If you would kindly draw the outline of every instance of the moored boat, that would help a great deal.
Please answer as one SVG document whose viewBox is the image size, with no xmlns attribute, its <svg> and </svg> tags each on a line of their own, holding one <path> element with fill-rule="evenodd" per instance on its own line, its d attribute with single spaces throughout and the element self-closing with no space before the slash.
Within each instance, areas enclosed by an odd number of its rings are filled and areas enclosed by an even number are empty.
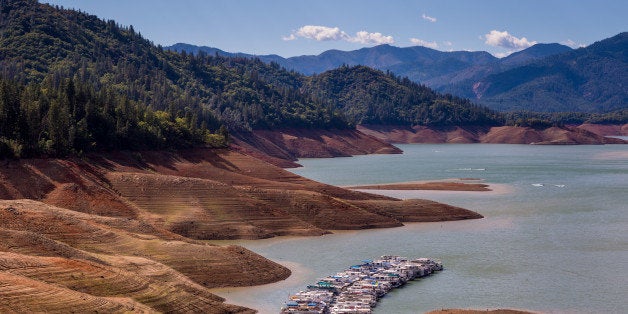
<svg viewBox="0 0 628 314">
<path fill-rule="evenodd" d="M 378 299 L 393 289 L 399 287 L 416 278 L 427 276 L 443 269 L 441 261 L 425 258 L 419 258 L 411 260 L 405 257 L 390 255 L 385 255 L 376 260 L 363 260 L 361 264 L 351 266 L 347 269 L 330 276 L 319 279 L 316 284 L 307 286 L 307 290 L 290 296 L 290 300 L 281 308 L 281 313 L 322 313 L 326 314 L 357 313 L 371 313 L 372 308 L 376 306 Z"/>
</svg>

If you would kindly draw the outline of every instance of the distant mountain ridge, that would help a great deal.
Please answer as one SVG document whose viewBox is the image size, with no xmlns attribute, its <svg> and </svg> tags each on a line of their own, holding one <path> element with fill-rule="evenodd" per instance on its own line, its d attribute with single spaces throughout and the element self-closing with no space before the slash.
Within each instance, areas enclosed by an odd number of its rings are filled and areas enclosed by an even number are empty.
<svg viewBox="0 0 628 314">
<path fill-rule="evenodd" d="M 388 45 L 383 45 L 351 51 L 328 50 L 318 55 L 300 56 L 285 58 L 275 55 L 264 55 L 258 56 L 241 53 L 229 53 L 215 48 L 178 44 L 165 48 L 177 51 L 216 53 L 220 55 L 257 58 L 266 63 L 274 62 L 288 69 L 307 74 L 321 73 L 345 65 L 362 65 L 394 73 L 442 92 L 468 98 L 475 102 L 500 111 L 526 111 L 549 112 L 574 111 L 602 113 L 625 109 L 628 102 L 627 87 L 628 83 L 626 55 L 628 48 L 627 36 L 625 32 L 585 47 L 574 50 L 558 43 L 538 44 L 500 59 L 482 51 L 470 52 L 464 51 L 444 52 L 420 46 L 400 48 Z"/>
<path fill-rule="evenodd" d="M 243 53 L 230 53 L 217 48 L 179 43 L 165 48 L 179 52 L 195 53 L 202 52 L 212 55 L 216 54 L 227 57 L 257 58 L 264 62 L 275 62 L 289 70 L 293 70 L 307 75 L 318 74 L 337 68 L 343 65 L 362 65 L 385 71 L 389 70 L 402 77 L 406 76 L 413 81 L 438 89 L 451 83 L 484 76 L 551 55 L 573 50 L 566 46 L 558 44 L 539 44 L 501 59 L 497 58 L 485 51 L 460 51 L 444 52 L 422 46 L 404 47 L 397 47 L 385 44 L 351 51 L 329 50 L 317 55 L 308 55 L 285 58 L 277 55 L 255 55 Z"/>
<path fill-rule="evenodd" d="M 555 43 L 548 43 L 546 44 L 542 43 L 540 44 L 536 44 L 528 48 L 511 54 L 503 58 L 500 63 L 507 66 L 516 66 L 521 65 L 532 60 L 544 58 L 550 56 L 567 52 L 574 50 L 567 46 L 561 44 Z"/>
<path fill-rule="evenodd" d="M 234 57 L 253 58 L 259 58 L 263 61 L 267 63 L 273 61 L 277 62 L 282 59 L 284 59 L 283 57 L 276 55 L 268 55 L 258 56 L 256 55 L 237 52 L 235 53 L 227 52 L 223 50 L 217 48 L 204 46 L 198 46 L 190 44 L 182 43 L 178 43 L 171 46 L 164 47 L 164 49 L 179 52 L 183 52 L 195 54 L 202 52 L 210 56 Z"/>
<path fill-rule="evenodd" d="M 628 32 L 623 32 L 613 37 L 599 41 L 587 47 L 549 56 L 505 71 L 488 75 L 480 79 L 463 81 L 445 88 L 440 88 L 439 91 L 452 93 L 464 97 L 468 97 L 477 102 L 498 110 L 523 110 L 543 112 L 577 111 L 584 112 L 607 112 L 628 108 Z"/>
<path fill-rule="evenodd" d="M 294 71 L 287 71 L 275 63 L 268 64 L 256 59 L 222 57 L 223 51 L 215 49 L 202 53 L 176 53 L 154 45 L 130 27 L 123 27 L 112 20 L 104 21 L 95 16 L 38 3 L 34 0 L 0 0 L 0 157 L 55 156 L 103 150 L 188 148 L 200 145 L 222 147 L 227 145 L 228 131 L 246 131 L 283 128 L 301 128 L 325 130 L 352 129 L 364 120 L 386 123 L 424 123 L 428 125 L 459 123 L 465 125 L 489 122 L 498 124 L 502 119 L 466 100 L 437 93 L 426 87 L 377 70 L 364 71 L 357 66 L 343 70 L 343 80 L 317 80 Z M 392 106 L 403 109 L 402 116 L 391 115 L 387 110 Z M 338 102 L 350 96 L 360 101 Z M 371 112 L 355 114 L 367 106 Z M 458 111 L 475 113 L 464 117 Z M 352 89 L 343 89 L 343 84 L 350 84 Z"/>
</svg>

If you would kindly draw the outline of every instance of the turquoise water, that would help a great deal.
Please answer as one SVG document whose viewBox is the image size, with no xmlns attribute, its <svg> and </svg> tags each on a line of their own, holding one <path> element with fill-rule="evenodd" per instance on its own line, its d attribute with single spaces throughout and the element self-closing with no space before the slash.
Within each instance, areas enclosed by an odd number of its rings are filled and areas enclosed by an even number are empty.
<svg viewBox="0 0 628 314">
<path fill-rule="evenodd" d="M 296 292 L 319 277 L 331 274 L 363 259 L 388 254 L 442 259 L 446 269 L 442 272 L 395 290 L 382 299 L 374 313 L 418 313 L 441 308 L 519 308 L 554 313 L 628 313 L 628 145 L 590 146 L 554 146 L 466 144 L 418 145 L 398 145 L 405 153 L 400 155 L 375 155 L 327 159 L 306 159 L 298 161 L 305 166 L 291 171 L 315 180 L 337 185 L 352 185 L 457 178 L 477 178 L 496 185 L 495 192 L 389 191 L 384 193 L 402 198 L 426 198 L 467 208 L 485 215 L 485 219 L 438 223 L 414 223 L 398 228 L 345 232 L 319 237 L 286 237 L 237 243 L 293 269 L 295 274 L 286 281 L 258 287 L 219 290 L 218 294 L 232 302 L 256 308 L 262 313 L 276 313 L 291 292 Z"/>
</svg>

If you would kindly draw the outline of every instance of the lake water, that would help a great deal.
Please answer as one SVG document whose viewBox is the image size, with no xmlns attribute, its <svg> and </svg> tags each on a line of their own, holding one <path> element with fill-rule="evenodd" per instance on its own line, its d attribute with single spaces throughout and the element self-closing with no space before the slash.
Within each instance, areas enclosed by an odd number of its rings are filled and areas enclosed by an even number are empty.
<svg viewBox="0 0 628 314">
<path fill-rule="evenodd" d="M 317 278 L 332 274 L 364 259 L 390 254 L 412 257 L 431 257 L 443 260 L 445 270 L 430 277 L 415 281 L 386 295 L 375 309 L 375 313 L 418 313 L 441 308 L 520 308 L 552 313 L 628 313 L 628 145 L 586 146 L 557 146 L 466 144 L 398 145 L 405 153 L 400 155 L 374 155 L 326 159 L 305 159 L 298 161 L 305 167 L 291 170 L 308 178 L 336 185 L 352 185 L 459 178 L 476 178 L 495 185 L 495 192 L 385 191 L 386 194 L 402 198 L 426 198 L 474 210 L 484 215 L 485 219 L 434 223 L 414 223 L 398 228 L 343 232 L 319 237 L 282 237 L 264 240 L 219 242 L 240 244 L 264 256 L 284 264 L 293 270 L 293 277 L 281 282 L 257 287 L 220 289 L 216 292 L 230 302 L 258 309 L 262 313 L 277 313 L 290 294 L 303 289 Z"/>
</svg>

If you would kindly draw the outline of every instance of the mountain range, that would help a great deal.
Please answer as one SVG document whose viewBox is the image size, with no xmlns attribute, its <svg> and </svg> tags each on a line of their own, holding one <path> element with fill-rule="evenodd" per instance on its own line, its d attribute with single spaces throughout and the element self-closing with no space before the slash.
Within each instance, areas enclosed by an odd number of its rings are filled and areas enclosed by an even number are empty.
<svg viewBox="0 0 628 314">
<path fill-rule="evenodd" d="M 462 51 L 444 52 L 420 46 L 400 48 L 388 45 L 382 45 L 350 51 L 329 50 L 318 55 L 300 56 L 286 58 L 276 55 L 252 55 L 241 53 L 229 53 L 219 49 L 179 43 L 165 48 L 171 50 L 192 53 L 204 52 L 215 55 L 257 58 L 266 63 L 274 62 L 288 69 L 307 74 L 321 73 L 345 65 L 363 65 L 394 73 L 442 92 L 468 98 L 477 103 L 486 105 L 494 109 L 505 111 L 519 110 L 545 112 L 577 111 L 586 112 L 608 112 L 625 108 L 628 98 L 626 90 L 628 66 L 626 54 L 628 46 L 628 33 L 624 32 L 584 48 L 574 49 L 557 43 L 537 44 L 503 58 L 497 58 L 485 51 Z"/>
<path fill-rule="evenodd" d="M 385 44 L 352 51 L 329 50 L 317 55 L 308 55 L 286 58 L 276 55 L 253 55 L 242 53 L 230 53 L 216 48 L 179 43 L 165 48 L 179 52 L 184 51 L 192 53 L 204 52 L 211 55 L 219 55 L 229 57 L 257 58 L 266 63 L 275 62 L 289 70 L 293 70 L 308 75 L 320 73 L 337 68 L 343 65 L 362 65 L 386 71 L 386 70 L 436 89 L 463 80 L 480 77 L 551 55 L 572 50 L 571 48 L 558 44 L 539 44 L 501 59 L 495 57 L 487 52 L 481 51 L 477 52 L 465 51 L 444 52 L 425 47 L 419 46 L 401 48 Z"/>
<path fill-rule="evenodd" d="M 441 90 L 465 97 L 471 97 L 481 103 L 500 110 L 561 111 L 604 112 L 626 109 L 628 101 L 628 33 L 624 32 L 612 37 L 595 43 L 587 47 L 548 56 L 502 72 L 492 74 L 477 80 L 469 80 L 458 83 Z"/>
<path fill-rule="evenodd" d="M 348 129 L 365 122 L 437 125 L 499 124 L 502 119 L 493 113 L 466 100 L 437 93 L 426 87 L 374 69 L 357 66 L 344 68 L 338 77 L 316 77 L 285 70 L 275 63 L 268 64 L 256 59 L 215 56 L 205 53 L 176 53 L 154 45 L 130 27 L 121 26 L 112 20 L 104 21 L 95 16 L 42 4 L 32 0 L 13 0 L 0 3 L 0 144 L 0 156 L 61 155 L 98 150 L 152 148 L 182 148 L 200 145 L 225 146 L 227 129 L 236 132 L 275 128 Z"/>
</svg>

